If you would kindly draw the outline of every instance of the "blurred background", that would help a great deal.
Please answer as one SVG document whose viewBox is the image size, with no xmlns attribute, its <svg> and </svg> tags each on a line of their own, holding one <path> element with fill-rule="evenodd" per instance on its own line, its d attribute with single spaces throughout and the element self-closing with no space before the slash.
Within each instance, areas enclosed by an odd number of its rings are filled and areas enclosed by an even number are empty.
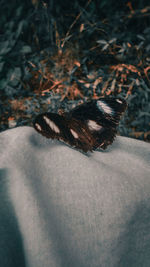
<svg viewBox="0 0 150 267">
<path fill-rule="evenodd" d="M 21 1 L 17 0 L 11 1 L 0 0 L 0 104 L 0 131 L 20 126 L 27 125 L 32 126 L 32 122 L 39 113 L 50 111 L 55 112 L 68 111 L 74 107 L 81 103 L 107 95 L 122 96 L 128 101 L 128 108 L 120 123 L 118 130 L 118 134 L 143 140 L 150 142 L 150 2 L 145 0 L 133 1 L 99 0 L 77 0 L 73 1 L 63 0 L 31 0 Z"/>
</svg>

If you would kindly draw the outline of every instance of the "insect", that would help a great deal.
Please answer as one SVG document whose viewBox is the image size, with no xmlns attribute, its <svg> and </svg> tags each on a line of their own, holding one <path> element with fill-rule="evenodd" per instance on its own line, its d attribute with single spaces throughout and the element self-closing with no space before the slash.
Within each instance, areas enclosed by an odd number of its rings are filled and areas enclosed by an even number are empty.
<svg viewBox="0 0 150 267">
<path fill-rule="evenodd" d="M 49 112 L 38 115 L 33 123 L 34 127 L 39 133 L 48 138 L 55 139 L 62 141 L 67 144 L 84 152 L 91 151 L 98 149 L 106 149 L 108 145 L 112 144 L 117 132 L 117 128 L 121 116 L 125 110 L 127 106 L 127 104 L 125 100 L 119 97 L 102 97 L 97 100 L 92 100 L 88 102 L 82 104 L 76 107 L 69 112 L 67 112 L 61 115 L 54 113 Z"/>
</svg>

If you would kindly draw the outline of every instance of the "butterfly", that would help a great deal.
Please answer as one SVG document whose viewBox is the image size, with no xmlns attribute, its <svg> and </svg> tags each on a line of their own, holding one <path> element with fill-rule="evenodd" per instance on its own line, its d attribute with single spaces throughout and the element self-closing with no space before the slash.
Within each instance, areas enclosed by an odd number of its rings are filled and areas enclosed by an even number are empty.
<svg viewBox="0 0 150 267">
<path fill-rule="evenodd" d="M 97 100 L 92 100 L 88 102 L 82 104 L 76 107 L 70 111 L 60 115 L 56 113 L 51 113 L 49 112 L 38 115 L 35 119 L 33 125 L 36 130 L 45 137 L 53 139 L 57 139 L 67 144 L 84 152 L 91 151 L 98 149 L 106 149 L 108 145 L 112 144 L 116 135 L 117 131 L 117 127 L 122 114 L 126 110 L 127 104 L 125 100 L 119 97 L 102 97 Z"/>
</svg>

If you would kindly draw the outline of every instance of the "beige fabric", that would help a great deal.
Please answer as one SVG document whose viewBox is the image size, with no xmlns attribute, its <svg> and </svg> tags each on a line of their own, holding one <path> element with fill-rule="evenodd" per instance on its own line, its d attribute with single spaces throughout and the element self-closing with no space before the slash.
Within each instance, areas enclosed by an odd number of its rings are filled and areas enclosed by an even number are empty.
<svg viewBox="0 0 150 267">
<path fill-rule="evenodd" d="M 95 152 L 87 156 L 61 143 L 47 139 L 37 133 L 31 127 L 20 127 L 0 133 L 0 266 L 7 267 L 99 267 L 150 267 L 150 145 L 140 141 L 119 136 L 110 148 L 104 152 Z"/>
</svg>

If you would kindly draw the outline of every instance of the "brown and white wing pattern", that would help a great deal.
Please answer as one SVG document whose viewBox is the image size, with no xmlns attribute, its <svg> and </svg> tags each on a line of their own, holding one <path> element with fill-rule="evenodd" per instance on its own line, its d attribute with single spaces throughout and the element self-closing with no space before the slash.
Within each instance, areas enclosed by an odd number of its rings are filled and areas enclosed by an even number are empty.
<svg viewBox="0 0 150 267">
<path fill-rule="evenodd" d="M 85 152 L 90 151 L 96 150 L 97 148 L 106 149 L 108 145 L 112 144 L 116 134 L 118 125 L 121 117 L 127 106 L 127 104 L 125 100 L 121 98 L 110 97 L 106 97 L 96 100 L 92 100 L 86 103 L 80 105 L 73 109 L 69 112 L 61 115 L 54 113 L 44 113 L 37 116 L 34 122 L 34 128 L 45 137 L 53 139 L 57 139 L 69 145 Z"/>
</svg>

